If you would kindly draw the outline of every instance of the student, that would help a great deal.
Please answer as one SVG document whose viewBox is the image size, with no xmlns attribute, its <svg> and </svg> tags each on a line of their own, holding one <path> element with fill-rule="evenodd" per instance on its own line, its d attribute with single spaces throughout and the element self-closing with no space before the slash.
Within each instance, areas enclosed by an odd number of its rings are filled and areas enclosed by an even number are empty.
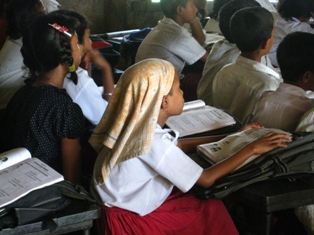
<svg viewBox="0 0 314 235">
<path fill-rule="evenodd" d="M 83 132 L 84 128 L 84 117 L 80 108 L 77 104 L 73 103 L 71 99 L 62 87 L 66 75 L 70 72 L 74 81 L 76 77 L 75 71 L 80 62 L 80 53 L 77 36 L 72 27 L 73 19 L 69 19 L 64 16 L 54 16 L 41 13 L 31 20 L 33 21 L 28 25 L 30 30 L 23 35 L 23 45 L 21 50 L 24 60 L 25 65 L 29 68 L 31 75 L 27 81 L 26 85 L 16 92 L 3 112 L 0 122 L 0 151 L 3 152 L 18 147 L 23 147 L 29 150 L 32 156 L 40 159 L 61 173 L 65 179 L 77 183 L 79 182 L 80 172 L 80 148 L 79 139 Z"/>
<path fill-rule="evenodd" d="M 284 82 L 279 87 L 276 91 L 271 92 L 263 97 L 260 101 L 257 107 L 256 112 L 252 121 L 259 121 L 264 126 L 268 128 L 276 128 L 288 131 L 295 131 L 300 119 L 305 112 L 314 107 L 314 100 L 308 98 L 305 91 L 308 90 L 314 91 L 314 34 L 299 32 L 295 32 L 286 36 L 279 46 L 277 52 L 277 58 Z"/>
<path fill-rule="evenodd" d="M 245 7 L 260 6 L 258 2 L 254 0 L 231 0 L 222 7 L 219 13 L 219 27 L 222 33 L 225 38 L 215 43 L 212 48 L 207 59 L 203 70 L 202 77 L 199 83 L 197 88 L 197 92 L 198 98 L 203 100 L 207 105 L 213 105 L 212 98 L 212 85 L 216 74 L 220 71 L 222 67 L 230 63 L 235 62 L 239 55 L 240 51 L 237 47 L 232 38 L 230 31 L 230 19 L 236 11 Z M 265 65 L 268 57 L 263 57 L 262 61 Z M 270 62 L 268 59 L 268 65 Z"/>
<path fill-rule="evenodd" d="M 254 154 L 260 154 L 277 147 L 286 147 L 284 143 L 290 141 L 288 136 L 281 134 L 270 133 L 255 141 L 224 162 L 205 171 L 177 147 L 184 147 L 182 142 L 178 142 L 178 132 L 162 128 L 169 116 L 181 114 L 184 103 L 183 96 L 180 86 L 178 74 L 169 62 L 158 59 L 148 59 L 138 63 L 127 69 L 118 82 L 105 113 L 90 139 L 92 145 L 99 154 L 95 164 L 92 185 L 92 192 L 99 203 L 103 205 L 101 209 L 101 217 L 98 223 L 98 234 L 153 234 L 229 234 L 238 234 L 230 217 L 221 201 L 212 199 L 206 200 L 200 200 L 187 192 L 195 183 L 203 187 L 209 187 L 218 179 L 232 171 L 250 156 Z"/>
<path fill-rule="evenodd" d="M 269 11 L 261 7 L 251 7 L 242 9 L 236 12 L 231 19 L 230 23 L 231 35 L 237 46 L 241 51 L 240 55 L 234 63 L 227 65 L 220 70 L 215 77 L 213 84 L 213 106 L 227 110 L 242 122 L 246 120 L 249 115 L 254 113 L 258 101 L 262 93 L 266 91 L 276 90 L 282 81 L 280 75 L 272 69 L 261 63 L 261 58 L 269 53 L 273 39 L 273 17 Z"/>
<path fill-rule="evenodd" d="M 80 65 L 76 71 L 78 78 L 77 85 L 69 79 L 65 79 L 63 86 L 67 91 L 72 100 L 80 106 L 84 115 L 92 125 L 97 125 L 103 114 L 107 106 L 107 102 L 111 96 L 114 87 L 114 83 L 111 66 L 97 50 L 93 50 L 91 46 L 90 31 L 88 27 L 89 23 L 86 17 L 74 11 L 68 10 L 58 10 L 51 14 L 62 14 L 77 19 L 80 23 L 74 28 L 78 36 L 78 37 L 82 60 L 89 65 L 91 61 L 102 73 L 102 79 L 104 90 L 103 95 L 92 78 L 88 75 L 88 71 L 84 69 L 85 65 Z M 70 73 L 66 76 L 69 77 Z"/>
<path fill-rule="evenodd" d="M 306 32 L 314 34 L 314 30 L 309 23 L 309 21 L 314 10 L 313 4 L 313 0 L 286 0 L 278 3 L 277 7 L 278 13 L 273 14 L 274 18 L 274 30 L 275 28 L 274 42 L 269 55 L 273 65 L 278 66 L 278 63 L 276 57 L 276 51 L 278 46 L 285 36 L 293 32 L 299 31 Z"/>
<path fill-rule="evenodd" d="M 164 17 L 158 24 L 145 38 L 139 47 L 136 56 L 136 62 L 138 62 L 148 58 L 158 58 L 166 60 L 172 63 L 178 72 L 180 74 L 181 74 L 185 66 L 195 64 L 198 60 L 202 61 L 201 70 L 208 55 L 207 51 L 202 46 L 205 40 L 205 36 L 195 16 L 197 9 L 192 0 L 161 0 L 160 3 L 164 16 Z M 185 95 L 187 99 L 196 99 L 196 91 L 197 85 L 201 76 L 201 71 L 199 71 L 197 75 L 191 73 L 183 75 L 181 75 L 182 80 L 181 81 L 182 88 L 187 91 Z M 192 35 L 187 29 L 183 27 L 183 23 L 189 23 L 191 27 Z"/>
<path fill-rule="evenodd" d="M 22 35 L 28 27 L 27 20 L 29 16 L 36 12 L 40 11 L 44 11 L 44 7 L 40 0 L 11 0 L 6 8 L 5 16 L 7 20 L 8 26 L 7 34 L 8 36 L 5 42 L 3 47 L 0 52 L 0 110 L 4 108 L 17 90 L 24 85 L 24 80 L 27 76 L 28 72 L 27 69 L 23 63 L 23 58 L 20 52 L 22 44 Z"/>
</svg>

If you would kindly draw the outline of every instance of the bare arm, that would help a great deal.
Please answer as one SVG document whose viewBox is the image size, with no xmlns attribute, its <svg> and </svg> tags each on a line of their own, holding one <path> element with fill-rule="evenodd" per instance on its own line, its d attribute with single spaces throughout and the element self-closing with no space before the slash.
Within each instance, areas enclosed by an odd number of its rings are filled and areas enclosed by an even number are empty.
<svg viewBox="0 0 314 235">
<path fill-rule="evenodd" d="M 217 141 L 225 137 L 226 136 L 212 136 L 208 137 L 192 138 L 182 139 L 178 140 L 178 144 L 177 145 L 183 152 L 187 153 L 191 153 L 196 151 L 197 144 L 198 145 L 213 142 Z"/>
<path fill-rule="evenodd" d="M 197 181 L 197 184 L 202 187 L 208 187 L 215 183 L 215 181 L 224 176 L 228 174 L 234 170 L 239 166 L 246 160 L 251 156 L 256 154 L 259 155 L 266 152 L 278 147 L 287 147 L 286 143 L 290 142 L 291 138 L 287 135 L 283 134 L 272 133 L 268 133 L 255 141 L 251 143 L 242 149 L 237 153 L 231 157 L 221 163 L 216 165 L 209 169 L 203 171 L 203 172 Z"/>
<path fill-rule="evenodd" d="M 80 144 L 79 139 L 71 139 L 63 138 L 61 141 L 62 166 L 62 172 L 65 179 L 66 180 L 71 181 L 71 182 L 76 184 L 80 182 L 81 165 L 80 148 Z"/>
<path fill-rule="evenodd" d="M 205 41 L 206 38 L 204 33 L 197 19 L 195 17 L 190 23 L 192 34 L 192 35 L 196 40 L 198 43 L 202 45 Z"/>
<path fill-rule="evenodd" d="M 101 71 L 102 75 L 102 84 L 104 88 L 103 97 L 104 99 L 108 101 L 109 100 L 111 95 L 109 95 L 113 92 L 114 88 L 114 81 L 111 67 L 107 60 L 101 55 L 99 51 L 91 49 L 92 50 L 89 50 L 88 54 L 90 58 L 92 63 Z"/>
</svg>

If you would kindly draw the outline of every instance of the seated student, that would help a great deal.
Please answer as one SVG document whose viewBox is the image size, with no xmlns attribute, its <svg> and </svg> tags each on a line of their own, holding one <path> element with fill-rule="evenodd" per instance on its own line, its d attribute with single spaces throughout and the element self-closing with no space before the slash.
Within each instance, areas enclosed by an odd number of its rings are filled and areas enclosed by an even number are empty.
<svg viewBox="0 0 314 235">
<path fill-rule="evenodd" d="M 227 160 L 205 171 L 183 152 L 179 147 L 184 148 L 183 142 L 178 142 L 178 132 L 167 129 L 162 129 L 168 117 L 181 114 L 184 103 L 183 96 L 180 86 L 178 74 L 169 62 L 158 59 L 148 59 L 138 63 L 127 69 L 120 79 L 114 91 L 104 115 L 90 139 L 91 144 L 99 154 L 94 167 L 94 174 L 91 189 L 98 202 L 103 205 L 97 227 L 99 234 L 156 234 L 210 234 L 238 234 L 236 229 L 222 202 L 214 199 L 200 200 L 187 192 L 195 183 L 203 187 L 209 187 L 218 179 L 232 171 L 249 157 L 254 154 L 260 154 L 277 147 L 286 147 L 285 142 L 290 142 L 289 137 L 282 134 L 270 133 L 251 143 Z"/>
<path fill-rule="evenodd" d="M 207 105 L 212 105 L 212 85 L 216 74 L 220 71 L 222 67 L 230 63 L 235 62 L 238 57 L 240 52 L 231 36 L 230 29 L 230 19 L 236 11 L 245 7 L 260 6 L 258 2 L 254 0 L 231 0 L 222 7 L 219 13 L 219 26 L 221 31 L 225 38 L 215 43 L 212 48 L 207 59 L 203 70 L 202 77 L 199 83 L 197 88 L 197 92 L 198 98 L 203 100 Z M 269 58 L 267 61 L 267 56 L 262 56 L 262 63 L 270 65 Z"/>
<path fill-rule="evenodd" d="M 284 82 L 279 87 L 276 91 L 271 92 L 264 96 L 259 102 L 252 122 L 257 121 L 267 128 L 276 128 L 288 131 L 295 131 L 300 119 L 305 112 L 314 107 L 314 100 L 308 98 L 305 92 L 307 90 L 314 91 L 314 34 L 299 32 L 295 32 L 286 36 L 279 46 L 277 52 L 277 58 Z"/>
<path fill-rule="evenodd" d="M 28 26 L 30 30 L 23 35 L 23 45 L 21 49 L 25 64 L 29 69 L 31 75 L 27 81 L 27 84 L 17 91 L 12 98 L 3 112 L 0 121 L 0 151 L 3 152 L 18 147 L 23 147 L 29 150 L 32 156 L 40 159 L 64 175 L 65 179 L 73 182 L 78 183 L 80 175 L 80 148 L 79 139 L 83 132 L 84 128 L 84 117 L 80 108 L 77 104 L 73 103 L 71 99 L 62 87 L 66 74 L 71 73 L 71 79 L 77 79 L 75 71 L 80 62 L 80 53 L 77 36 L 72 27 L 73 19 L 69 19 L 64 16 L 56 16 L 39 13 Z"/>
<path fill-rule="evenodd" d="M 8 25 L 7 35 L 8 35 L 3 47 L 0 51 L 0 109 L 5 108 L 7 104 L 17 90 L 24 85 L 24 81 L 28 73 L 26 66 L 23 63 L 23 58 L 20 51 L 22 44 L 22 35 L 24 31 L 28 29 L 27 21 L 28 17 L 32 14 L 39 11 L 44 11 L 44 6 L 40 0 L 11 0 L 6 8 L 5 15 Z"/>
<path fill-rule="evenodd" d="M 278 63 L 276 57 L 276 51 L 278 46 L 285 36 L 293 32 L 299 31 L 306 32 L 314 34 L 314 30 L 309 23 L 310 18 L 314 11 L 313 4 L 313 0 L 285 0 L 278 3 L 277 7 L 278 13 L 275 12 L 273 15 L 274 17 L 274 26 L 275 32 L 273 45 L 270 51 L 269 56 L 271 60 L 273 65 L 278 66 Z"/>
<path fill-rule="evenodd" d="M 253 114 L 256 106 L 262 93 L 266 91 L 276 90 L 282 81 L 280 75 L 272 69 L 261 63 L 261 58 L 269 53 L 273 39 L 273 17 L 269 11 L 261 7 L 251 7 L 242 9 L 236 12 L 231 19 L 230 24 L 231 35 L 241 52 L 235 63 L 227 65 L 220 70 L 215 77 L 213 84 L 213 106 L 227 110 L 242 122 L 246 120 L 249 115 Z"/>
<path fill-rule="evenodd" d="M 98 50 L 93 50 L 91 46 L 90 33 L 88 26 L 89 23 L 86 17 L 74 11 L 68 10 L 59 10 L 52 13 L 53 14 L 62 14 L 74 18 L 79 21 L 79 25 L 73 26 L 78 36 L 80 50 L 82 59 L 89 64 L 90 60 L 102 73 L 102 80 L 104 87 L 103 95 L 95 82 L 88 74 L 87 70 L 79 66 L 76 72 L 78 77 L 77 85 L 69 79 L 64 80 L 63 88 L 65 88 L 67 92 L 74 102 L 78 104 L 81 108 L 85 117 L 89 120 L 92 125 L 97 125 L 103 114 L 107 106 L 107 101 L 110 97 L 114 88 L 114 83 L 111 66 L 99 52 Z M 69 77 L 70 73 L 66 76 Z"/>
<path fill-rule="evenodd" d="M 164 17 L 158 24 L 145 38 L 139 47 L 136 56 L 136 62 L 138 62 L 148 58 L 158 58 L 166 60 L 172 63 L 178 72 L 181 74 L 186 64 L 191 65 L 200 60 L 204 63 L 208 55 L 207 51 L 202 46 L 205 40 L 205 36 L 195 16 L 197 9 L 192 0 L 161 0 L 160 5 L 164 14 Z M 197 78 L 193 77 L 186 75 L 187 76 L 182 75 L 181 85 L 188 91 L 186 95 L 193 92 L 192 96 L 196 99 L 196 88 L 201 74 L 200 70 Z M 183 27 L 183 23 L 189 23 L 191 27 L 192 35 L 187 29 Z M 184 97 L 190 99 L 194 98 Z M 190 82 L 194 84 L 189 84 Z"/>
</svg>

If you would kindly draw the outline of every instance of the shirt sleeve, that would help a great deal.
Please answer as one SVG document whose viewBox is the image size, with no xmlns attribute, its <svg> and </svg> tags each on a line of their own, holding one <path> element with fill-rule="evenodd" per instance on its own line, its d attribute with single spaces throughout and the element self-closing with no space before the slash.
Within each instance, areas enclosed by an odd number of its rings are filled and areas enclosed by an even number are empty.
<svg viewBox="0 0 314 235">
<path fill-rule="evenodd" d="M 178 34 L 178 35 L 173 42 L 173 46 L 170 49 L 174 54 L 183 59 L 186 63 L 190 65 L 194 63 L 200 59 L 206 52 L 206 51 L 191 35 L 186 29 L 182 29 L 181 33 Z"/>
<path fill-rule="evenodd" d="M 62 138 L 76 139 L 82 136 L 84 129 L 84 124 L 85 122 L 83 114 L 81 108 L 76 104 L 71 101 L 72 102 L 67 102 L 60 110 L 57 114 L 56 120 L 56 130 L 58 135 Z"/>
<path fill-rule="evenodd" d="M 149 155 L 142 159 L 145 163 L 151 167 L 160 175 L 168 180 L 183 192 L 187 192 L 196 182 L 202 173 L 203 169 L 188 156 L 179 148 L 176 145 L 177 141 L 171 138 L 170 134 L 166 133 L 158 138 L 155 138 Z"/>
</svg>

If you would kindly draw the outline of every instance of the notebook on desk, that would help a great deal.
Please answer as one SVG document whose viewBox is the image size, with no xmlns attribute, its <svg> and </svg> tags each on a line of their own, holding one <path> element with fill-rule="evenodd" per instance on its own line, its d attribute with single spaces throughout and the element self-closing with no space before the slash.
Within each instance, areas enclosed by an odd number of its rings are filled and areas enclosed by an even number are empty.
<svg viewBox="0 0 314 235">
<path fill-rule="evenodd" d="M 242 127 L 242 125 L 237 119 L 227 112 L 221 109 L 206 105 L 204 101 L 200 100 L 194 100 L 196 101 L 187 102 L 185 103 L 182 114 L 177 116 L 173 116 L 168 119 L 165 125 L 170 128 L 179 132 L 179 138 L 192 138 L 214 136 L 220 135 L 225 136 L 232 133 L 239 131 Z"/>
</svg>

